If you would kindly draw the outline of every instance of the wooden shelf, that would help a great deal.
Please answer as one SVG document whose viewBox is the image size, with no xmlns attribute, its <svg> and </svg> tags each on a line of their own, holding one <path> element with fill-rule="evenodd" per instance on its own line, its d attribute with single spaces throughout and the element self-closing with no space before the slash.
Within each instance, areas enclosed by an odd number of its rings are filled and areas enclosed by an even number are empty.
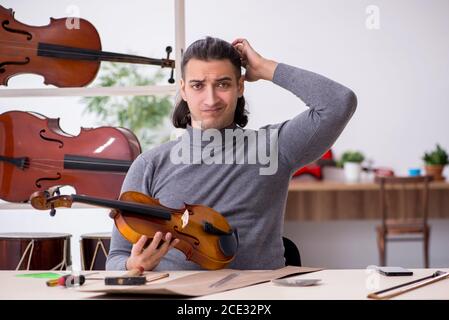
<svg viewBox="0 0 449 320">
<path fill-rule="evenodd" d="M 0 214 L 5 213 L 9 210 L 36 210 L 28 203 L 15 203 L 0 201 Z M 101 208 L 99 207 L 81 203 L 74 203 L 71 208 L 74 209 L 93 209 L 97 210 L 99 209 L 110 210 L 106 208 Z M 66 209 L 70 209 L 68 208 L 59 208 L 56 210 Z"/>
<path fill-rule="evenodd" d="M 176 85 L 159 85 L 157 86 L 145 86 L 123 87 L 104 87 L 70 88 L 61 88 L 15 89 L 0 89 L 0 98 L 27 97 L 50 97 L 73 96 L 135 96 L 158 95 L 156 96 L 173 95 L 176 93 Z"/>
<path fill-rule="evenodd" d="M 327 180 L 321 181 L 304 181 L 296 180 L 293 178 L 290 183 L 289 187 L 289 191 L 363 191 L 378 190 L 379 186 L 375 183 L 370 181 L 353 183 L 338 181 L 331 181 Z M 430 183 L 429 188 L 432 190 L 449 190 L 449 182 L 443 181 L 434 182 L 436 181 Z M 418 189 L 412 186 L 408 189 Z M 398 191 L 401 187 L 397 187 Z"/>
</svg>

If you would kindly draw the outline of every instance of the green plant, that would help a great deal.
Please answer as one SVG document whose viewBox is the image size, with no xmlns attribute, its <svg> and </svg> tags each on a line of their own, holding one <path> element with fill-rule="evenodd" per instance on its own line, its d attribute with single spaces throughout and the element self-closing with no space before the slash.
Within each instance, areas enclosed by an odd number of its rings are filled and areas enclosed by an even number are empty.
<svg viewBox="0 0 449 320">
<path fill-rule="evenodd" d="M 426 165 L 443 165 L 443 166 L 449 163 L 448 160 L 448 155 L 446 151 L 438 144 L 436 144 L 436 149 L 430 152 L 429 153 L 425 152 L 423 157 L 422 158 L 424 161 Z"/>
<path fill-rule="evenodd" d="M 344 163 L 348 162 L 352 162 L 359 163 L 363 162 L 365 158 L 363 154 L 359 151 L 347 151 L 343 153 L 341 159 L 337 162 L 337 166 L 339 167 L 343 167 Z"/>
<path fill-rule="evenodd" d="M 169 134 L 161 136 L 162 128 L 165 121 L 168 120 L 172 104 L 170 97 L 142 96 L 100 96 L 96 97 L 86 97 L 81 100 L 87 105 L 84 112 L 97 115 L 102 125 L 118 126 L 130 129 L 138 138 L 141 144 L 143 150 L 156 144 L 169 140 Z M 160 71 L 156 72 L 152 77 L 143 76 L 136 65 L 126 64 L 112 63 L 102 63 L 101 75 L 97 79 L 95 84 L 102 87 L 125 86 L 141 86 L 154 85 L 163 80 L 164 76 Z"/>
</svg>

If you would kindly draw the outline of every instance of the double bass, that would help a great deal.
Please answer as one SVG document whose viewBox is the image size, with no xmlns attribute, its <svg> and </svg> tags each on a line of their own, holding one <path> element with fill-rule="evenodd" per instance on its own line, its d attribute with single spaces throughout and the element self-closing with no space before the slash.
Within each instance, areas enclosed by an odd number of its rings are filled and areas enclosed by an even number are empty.
<svg viewBox="0 0 449 320">
<path fill-rule="evenodd" d="M 32 192 L 45 190 L 56 185 L 69 185 L 76 189 L 77 193 L 84 193 L 117 200 L 125 176 L 132 162 L 141 152 L 140 144 L 136 136 L 128 129 L 111 127 L 83 128 L 77 136 L 71 135 L 63 131 L 59 125 L 59 119 L 53 119 L 34 112 L 10 111 L 0 115 L 0 199 L 12 202 L 27 202 Z"/>
<path fill-rule="evenodd" d="M 50 19 L 50 23 L 45 26 L 29 26 L 14 19 L 14 10 L 5 8 L 0 5 L 0 84 L 6 86 L 10 78 L 18 74 L 29 73 L 44 76 L 44 84 L 51 84 L 57 87 L 79 87 L 86 86 L 94 80 L 99 69 L 101 61 L 107 61 L 154 65 L 164 68 L 171 68 L 171 73 L 168 83 L 174 83 L 173 72 L 176 63 L 168 57 L 172 51 L 171 46 L 166 47 L 166 58 L 157 59 L 133 55 L 102 51 L 100 36 L 95 27 L 88 21 L 80 18 L 78 28 L 67 28 L 66 23 L 68 18 Z"/>
<path fill-rule="evenodd" d="M 239 244 L 237 229 L 231 227 L 225 218 L 220 213 L 209 207 L 197 204 L 184 204 L 183 208 L 175 209 L 164 206 L 156 199 L 144 194 L 132 191 L 124 192 L 117 201 L 76 194 L 68 195 L 60 195 L 58 185 L 48 190 L 35 192 L 30 197 L 30 204 L 37 210 L 50 210 L 51 215 L 55 214 L 56 208 L 63 207 L 70 208 L 74 202 L 83 203 L 113 209 L 110 214 L 118 230 L 126 240 L 132 243 L 136 243 L 142 235 L 153 238 L 156 232 L 172 233 L 173 237 L 181 240 L 174 247 L 183 252 L 187 260 L 193 261 L 204 268 L 213 270 L 226 267 L 235 257 Z"/>
</svg>

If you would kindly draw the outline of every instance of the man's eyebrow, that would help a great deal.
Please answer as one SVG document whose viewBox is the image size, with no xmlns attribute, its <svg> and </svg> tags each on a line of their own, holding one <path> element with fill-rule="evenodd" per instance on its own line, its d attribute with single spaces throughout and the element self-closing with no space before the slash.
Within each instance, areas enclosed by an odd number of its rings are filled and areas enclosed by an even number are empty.
<svg viewBox="0 0 449 320">
<path fill-rule="evenodd" d="M 217 82 L 224 81 L 228 81 L 226 80 L 232 81 L 232 78 L 228 76 L 225 76 L 221 78 L 214 80 Z"/>
<path fill-rule="evenodd" d="M 228 76 L 225 76 L 217 79 L 215 79 L 215 82 L 228 81 L 232 81 L 232 78 Z M 193 79 L 188 81 L 190 82 L 188 83 L 204 83 L 205 81 L 206 80 L 201 80 Z"/>
</svg>

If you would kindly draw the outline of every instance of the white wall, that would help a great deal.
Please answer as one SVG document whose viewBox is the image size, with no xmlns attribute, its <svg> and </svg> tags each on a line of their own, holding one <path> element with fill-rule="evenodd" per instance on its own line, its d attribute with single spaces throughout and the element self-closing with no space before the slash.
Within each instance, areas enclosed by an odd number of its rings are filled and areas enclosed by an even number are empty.
<svg viewBox="0 0 449 320">
<path fill-rule="evenodd" d="M 257 51 L 269 58 L 320 73 L 353 89 L 359 98 L 358 110 L 333 148 L 337 156 L 347 149 L 360 149 L 374 161 L 374 165 L 393 167 L 398 174 L 405 173 L 409 167 L 422 166 L 421 156 L 438 142 L 449 150 L 449 43 L 447 39 L 449 28 L 449 2 L 445 0 L 391 0 L 387 1 L 341 0 L 287 1 L 250 0 L 244 1 L 186 0 L 186 36 L 187 44 L 201 37 L 212 35 L 230 41 L 237 37 L 246 37 Z M 155 57 L 163 57 L 165 45 L 174 45 L 173 1 L 79 1 L 49 1 L 1 0 L 0 5 L 14 8 L 17 19 L 31 25 L 47 25 L 49 16 L 58 17 L 69 15 L 68 6 L 74 4 L 80 9 L 80 14 L 96 26 L 101 36 L 104 50 L 126 52 Z M 286 225 L 286 234 L 298 240 L 306 254 L 305 263 L 318 264 L 329 267 L 360 267 L 373 261 L 362 254 L 350 255 L 324 255 L 323 247 L 332 252 L 343 252 L 356 238 L 366 245 L 371 257 L 378 257 L 372 251 L 371 232 L 355 232 L 354 223 L 371 230 L 368 222 L 318 224 L 304 223 Z M 13 231 L 49 231 L 72 232 L 75 246 L 80 233 L 109 231 L 111 220 L 100 211 L 72 210 L 53 218 L 30 211 L 0 212 L 0 232 Z M 246 84 L 246 96 L 251 114 L 248 127 L 252 128 L 289 119 L 306 108 L 292 94 L 266 81 Z M 83 107 L 77 98 L 3 98 L 0 102 L 0 112 L 14 109 L 37 111 L 51 117 L 60 117 L 63 129 L 76 135 L 81 127 L 97 126 L 95 119 L 81 114 Z M 449 264 L 447 249 L 447 223 L 431 240 L 438 265 Z M 23 76 L 10 79 L 10 88 L 41 87 L 42 78 L 35 76 Z M 376 5 L 380 10 L 380 30 L 368 30 L 365 25 L 368 15 L 365 11 L 368 5 Z M 75 267 L 79 260 L 76 245 L 73 249 Z M 316 246 L 304 246 L 306 239 L 314 239 Z"/>
</svg>

